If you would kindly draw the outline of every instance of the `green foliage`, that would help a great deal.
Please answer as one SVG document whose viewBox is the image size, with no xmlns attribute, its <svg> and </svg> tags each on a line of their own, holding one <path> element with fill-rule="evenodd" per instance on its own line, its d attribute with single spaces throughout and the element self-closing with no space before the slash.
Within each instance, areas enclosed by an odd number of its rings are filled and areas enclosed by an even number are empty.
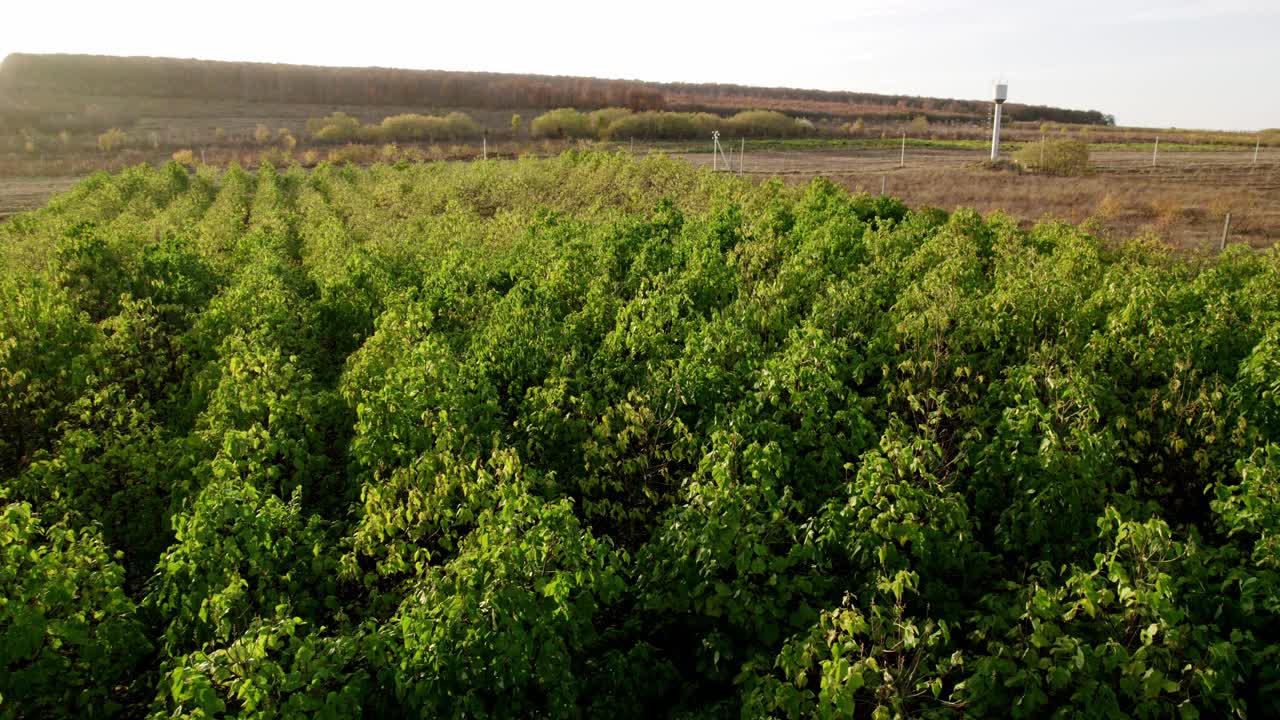
<svg viewBox="0 0 1280 720">
<path fill-rule="evenodd" d="M 726 130 L 736 136 L 779 138 L 793 137 L 808 134 L 807 130 L 812 130 L 812 125 L 807 128 L 796 120 L 776 111 L 757 110 L 741 111 L 731 117 L 725 122 Z"/>
<path fill-rule="evenodd" d="M 597 133 L 603 133 L 611 124 L 633 113 L 631 109 L 625 108 L 604 108 L 590 112 L 590 118 L 592 126 L 596 129 Z"/>
<path fill-rule="evenodd" d="M 788 138 L 809 134 L 813 127 L 776 111 L 754 110 L 740 112 L 729 118 L 702 112 L 691 113 L 662 111 L 634 112 L 625 108 L 604 108 L 587 114 L 567 107 L 544 113 L 533 120 L 531 131 L 535 137 L 592 138 L 619 140 L 634 138 L 665 140 L 707 139 L 713 130 L 720 130 L 735 137 Z"/>
<path fill-rule="evenodd" d="M 224 648 L 193 652 L 178 659 L 164 675 L 150 718 L 209 718 L 226 716 L 230 710 L 237 717 L 263 720 L 315 718 L 333 720 L 360 716 L 369 684 L 369 675 L 360 665 L 361 642 L 354 637 L 334 637 L 315 632 L 299 618 L 284 618 L 272 621 L 255 620 L 245 633 Z"/>
<path fill-rule="evenodd" d="M 210 642 L 225 644 L 239 638 L 258 617 L 272 618 L 282 607 L 314 617 L 332 600 L 332 562 L 325 553 L 327 542 L 322 521 L 304 516 L 297 495 L 287 502 L 235 479 L 210 483 L 189 507 L 174 518 L 175 542 L 159 561 L 148 603 L 159 611 L 167 624 L 165 636 L 168 653 L 174 655 Z"/>
<path fill-rule="evenodd" d="M 328 143 L 337 143 L 350 142 L 356 138 L 361 128 L 359 119 L 339 111 L 323 118 L 311 118 L 306 121 L 305 128 L 307 135 L 317 142 Z"/>
<path fill-rule="evenodd" d="M 91 178 L 44 209 L 0 224 L 0 498 L 0 716 L 139 715 L 285 717 L 1169 717 L 1280 716 L 1280 254 L 1237 247 L 1216 257 L 1182 256 L 1145 241 L 1109 243 L 1060 222 L 1025 229 L 1003 214 L 910 210 L 895 199 L 849 194 L 830 181 L 752 183 L 657 156 L 571 152 L 550 160 L 212 170 L 140 167 Z M 552 115 L 583 134 L 795 133 L 796 122 L 769 112 L 731 117 L 604 111 Z M 336 114 L 312 132 L 382 133 Z M 388 122 L 394 133 L 429 127 L 417 115 Z"/>
<path fill-rule="evenodd" d="M 572 108 L 560 108 L 542 114 L 532 120 L 530 131 L 534 137 L 585 138 L 595 137 L 598 131 L 596 126 L 589 115 Z"/>
<path fill-rule="evenodd" d="M 135 671 L 150 649 L 133 601 L 126 595 L 122 586 L 124 571 L 93 530 L 78 531 L 61 522 L 46 525 L 27 503 L 6 503 L 0 513 L 0 717 L 109 717 L 119 715 Z"/>
<path fill-rule="evenodd" d="M 30 501 L 47 515 L 64 516 L 67 523 L 79 527 L 100 525 L 103 538 L 110 547 L 123 553 L 131 588 L 140 584 L 171 540 L 168 524 L 171 492 L 189 470 L 181 444 L 170 437 L 143 404 L 132 401 L 128 387 L 114 383 L 87 393 L 72 406 L 70 418 L 64 423 L 62 435 L 48 451 L 38 451 L 32 465 L 11 484 L 15 496 Z"/>
<path fill-rule="evenodd" d="M 88 351 L 95 339 L 95 327 L 65 292 L 42 279 L 20 280 L 2 279 L 0 283 L 0 475 L 10 478 L 29 463 L 35 451 L 48 446 L 55 434 L 54 430 L 87 383 L 96 363 Z"/>
<path fill-rule="evenodd" d="M 635 137 L 649 139 L 708 139 L 713 131 L 721 128 L 724 120 L 718 116 L 707 113 L 684 113 L 660 111 L 647 111 L 619 117 L 604 130 L 603 139 L 620 140 Z"/>
<path fill-rule="evenodd" d="M 379 139 L 389 141 L 419 141 L 456 140 L 480 136 L 481 127 L 465 113 L 453 112 L 442 117 L 413 114 L 403 114 L 384 118 L 379 126 Z"/>
<path fill-rule="evenodd" d="M 1015 589 L 1011 600 L 987 599 L 989 613 L 975 619 L 973 637 L 986 646 L 961 694 L 971 699 L 975 712 L 986 713 L 1012 707 L 1014 716 L 1033 716 L 1066 703 L 1100 716 L 1193 716 L 1216 707 L 1243 712 L 1238 682 L 1248 665 L 1240 647 L 1251 647 L 1249 632 L 1234 628 L 1227 636 L 1220 635 L 1216 624 L 1195 612 L 1208 573 L 1203 552 L 1193 540 L 1179 543 L 1163 520 L 1125 521 L 1114 508 L 1107 508 L 1098 522 L 1103 549 L 1089 565 L 1068 567 L 1060 581 L 1053 578 L 1051 569 L 1041 566 L 1031 583 Z"/>
<path fill-rule="evenodd" d="M 616 599 L 624 587 L 617 566 L 620 560 L 607 544 L 580 527 L 568 500 L 547 503 L 529 495 L 519 478 L 502 484 L 496 506 L 482 512 L 452 561 L 425 569 L 414 594 L 405 601 L 384 631 L 397 693 L 413 711 L 433 716 L 462 717 L 506 717 L 531 714 L 568 716 L 581 699 L 574 664 L 597 640 L 596 623 L 604 605 Z M 501 694 L 488 691 L 494 687 L 505 688 Z"/>
<path fill-rule="evenodd" d="M 786 642 L 774 663 L 777 675 L 744 678 L 751 691 L 744 704 L 744 714 L 793 718 L 846 718 L 868 714 L 872 717 L 951 717 L 962 704 L 948 701 L 963 670 L 963 656 L 955 647 L 947 621 L 915 616 L 907 606 L 914 596 L 919 578 L 914 572 L 901 571 L 877 580 L 867 611 L 854 606 L 852 596 L 846 596 L 841 607 L 824 612 L 812 629 Z"/>
<path fill-rule="evenodd" d="M 97 144 L 100 150 L 107 152 L 111 152 L 120 148 L 128 141 L 128 136 L 124 131 L 118 128 L 112 128 L 97 136 Z"/>
</svg>

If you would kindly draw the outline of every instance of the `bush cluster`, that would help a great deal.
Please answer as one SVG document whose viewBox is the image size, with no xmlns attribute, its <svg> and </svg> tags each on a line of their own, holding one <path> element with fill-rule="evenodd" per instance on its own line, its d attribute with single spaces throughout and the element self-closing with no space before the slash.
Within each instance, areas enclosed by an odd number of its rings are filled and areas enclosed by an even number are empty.
<svg viewBox="0 0 1280 720">
<path fill-rule="evenodd" d="M 612 108 L 586 113 L 568 108 L 561 108 L 543 114 L 534 119 L 531 129 L 534 137 L 595 138 L 609 140 L 624 140 L 630 138 L 653 139 L 685 139 L 706 138 L 716 129 L 736 137 L 758 137 L 781 138 L 805 135 L 813 132 L 813 126 L 774 111 L 755 110 L 741 112 L 728 118 L 708 113 L 692 113 L 659 111 L 635 112 L 621 108 Z"/>
<path fill-rule="evenodd" d="M 377 142 L 459 140 L 478 137 L 483 131 L 479 124 L 464 113 L 452 112 L 444 116 L 405 114 L 386 117 L 377 125 L 362 125 L 358 119 L 340 111 L 326 117 L 309 119 L 306 124 L 307 135 L 315 142 L 335 144 L 357 142 Z"/>
<path fill-rule="evenodd" d="M 122 130 L 118 128 L 112 128 L 97 136 L 97 144 L 100 150 L 106 152 L 110 152 L 122 148 L 128 141 L 128 135 Z M 28 151 L 34 151 L 34 145 L 28 140 Z"/>
</svg>

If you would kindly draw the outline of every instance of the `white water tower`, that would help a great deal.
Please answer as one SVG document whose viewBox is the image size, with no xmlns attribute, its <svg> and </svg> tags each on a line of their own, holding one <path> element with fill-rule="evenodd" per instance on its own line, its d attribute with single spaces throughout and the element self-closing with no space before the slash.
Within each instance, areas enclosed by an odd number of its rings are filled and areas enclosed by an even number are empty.
<svg viewBox="0 0 1280 720">
<path fill-rule="evenodd" d="M 993 120 L 993 129 L 991 149 L 991 159 L 993 162 L 999 159 L 999 148 L 1002 107 L 1007 98 L 1007 84 L 1003 82 L 996 82 L 994 90 L 994 100 L 995 106 Z"/>
</svg>

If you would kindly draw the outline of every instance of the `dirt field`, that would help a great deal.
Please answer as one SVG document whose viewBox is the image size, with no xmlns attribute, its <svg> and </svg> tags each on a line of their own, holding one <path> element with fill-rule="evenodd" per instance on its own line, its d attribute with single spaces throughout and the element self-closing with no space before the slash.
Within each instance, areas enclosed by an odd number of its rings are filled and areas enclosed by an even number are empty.
<svg viewBox="0 0 1280 720">
<path fill-rule="evenodd" d="M 21 211 L 39 207 L 54 195 L 66 191 L 82 178 L 82 176 L 70 176 L 66 177 L 36 177 L 0 178 L 0 219 Z"/>
<path fill-rule="evenodd" d="M 1161 154 L 1153 168 L 1149 152 L 1104 151 L 1091 154 L 1095 172 L 1081 177 L 1055 177 L 988 169 L 982 164 L 988 153 L 982 151 L 908 148 L 904 167 L 899 167 L 900 151 L 881 147 L 748 153 L 742 170 L 754 178 L 775 176 L 800 183 L 820 174 L 853 189 L 901 197 L 909 206 L 972 207 L 984 213 L 1003 210 L 1028 223 L 1048 216 L 1080 224 L 1091 219 L 1096 230 L 1118 236 L 1149 233 L 1184 248 L 1214 248 L 1220 240 L 1227 213 L 1232 214 L 1228 242 L 1244 242 L 1255 247 L 1268 247 L 1280 239 L 1280 151 L 1264 149 L 1254 166 L 1251 152 L 1182 152 Z M 679 156 L 697 164 L 712 165 L 710 153 L 692 153 Z"/>
</svg>

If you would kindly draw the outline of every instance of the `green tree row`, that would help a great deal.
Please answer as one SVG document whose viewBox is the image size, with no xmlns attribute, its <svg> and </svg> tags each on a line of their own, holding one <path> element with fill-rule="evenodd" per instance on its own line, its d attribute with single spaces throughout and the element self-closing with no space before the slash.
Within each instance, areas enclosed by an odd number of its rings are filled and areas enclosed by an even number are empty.
<svg viewBox="0 0 1280 720">
<path fill-rule="evenodd" d="M 309 119 L 306 124 L 306 133 L 314 141 L 324 143 L 416 141 L 457 140 L 479 137 L 484 130 L 470 116 L 460 112 L 452 112 L 442 116 L 414 114 L 403 114 L 385 117 L 379 124 L 362 124 L 359 119 L 342 112 L 336 112 L 326 117 Z"/>
<path fill-rule="evenodd" d="M 625 108 L 607 108 L 587 113 L 570 108 L 561 108 L 544 113 L 532 120 L 531 131 L 535 137 L 595 138 L 606 140 L 624 140 L 629 138 L 654 139 L 684 139 L 707 138 L 714 130 L 730 133 L 735 137 L 757 137 L 780 138 L 802 136 L 812 132 L 814 126 L 806 121 L 795 119 L 775 111 L 757 110 L 744 111 L 727 118 L 704 112 L 633 111 Z"/>
</svg>

